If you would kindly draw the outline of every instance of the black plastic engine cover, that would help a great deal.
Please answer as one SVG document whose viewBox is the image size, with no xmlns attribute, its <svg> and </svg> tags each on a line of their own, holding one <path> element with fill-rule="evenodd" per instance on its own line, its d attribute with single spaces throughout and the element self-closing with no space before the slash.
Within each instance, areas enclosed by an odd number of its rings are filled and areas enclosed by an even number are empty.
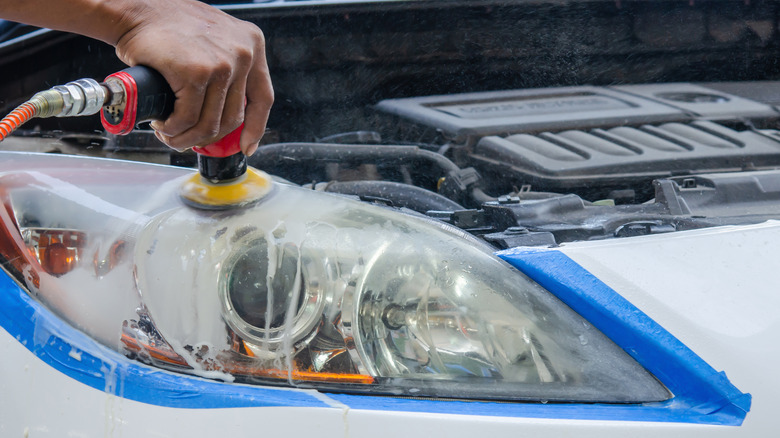
<svg viewBox="0 0 780 438">
<path fill-rule="evenodd" d="M 654 179 L 702 173 L 774 168 L 780 166 L 780 132 L 775 129 L 780 114 L 773 104 L 749 99 L 708 86 L 685 83 L 604 87 L 575 87 L 522 90 L 389 100 L 380 103 L 377 109 L 404 119 L 408 124 L 438 130 L 444 138 L 467 152 L 467 164 L 476 167 L 486 175 L 504 179 L 504 185 L 529 185 L 535 190 L 559 191 L 601 187 L 617 190 L 636 187 Z M 730 88 L 753 97 L 768 89 L 780 89 L 780 83 L 762 82 Z"/>
</svg>

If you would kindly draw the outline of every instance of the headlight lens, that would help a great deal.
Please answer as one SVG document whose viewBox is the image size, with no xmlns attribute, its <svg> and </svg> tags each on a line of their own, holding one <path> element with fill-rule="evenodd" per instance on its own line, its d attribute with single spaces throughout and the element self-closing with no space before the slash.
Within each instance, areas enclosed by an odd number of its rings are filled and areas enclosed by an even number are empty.
<svg viewBox="0 0 780 438">
<path fill-rule="evenodd" d="M 63 317 L 106 344 L 154 365 L 231 381 L 302 386 L 357 392 L 484 399 L 610 402 L 642 402 L 668 399 L 669 393 L 635 361 L 548 292 L 491 254 L 490 250 L 456 230 L 395 212 L 342 198 L 282 185 L 254 208 L 225 212 L 206 212 L 185 207 L 177 197 L 178 185 L 189 172 L 165 167 L 82 159 L 13 155 L 0 166 L 5 231 L 16 235 L 26 251 L 1 250 L 37 295 Z"/>
</svg>

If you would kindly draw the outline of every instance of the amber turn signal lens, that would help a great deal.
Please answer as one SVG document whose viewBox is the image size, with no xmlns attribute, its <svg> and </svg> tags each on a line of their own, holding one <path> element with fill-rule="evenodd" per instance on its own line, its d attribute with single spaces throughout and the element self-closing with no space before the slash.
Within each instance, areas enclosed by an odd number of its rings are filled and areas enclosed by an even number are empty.
<svg viewBox="0 0 780 438">
<path fill-rule="evenodd" d="M 46 229 L 26 228 L 22 230 L 22 235 L 27 246 L 37 258 L 42 268 L 48 273 L 54 276 L 61 276 L 71 271 L 77 266 L 86 243 L 86 235 L 80 231 L 57 229 Z"/>
</svg>

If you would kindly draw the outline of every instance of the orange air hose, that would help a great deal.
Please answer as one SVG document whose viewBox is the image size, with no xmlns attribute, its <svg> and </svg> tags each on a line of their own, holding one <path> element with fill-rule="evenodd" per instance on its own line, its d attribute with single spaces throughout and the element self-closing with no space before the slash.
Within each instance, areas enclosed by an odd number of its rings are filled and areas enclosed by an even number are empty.
<svg viewBox="0 0 780 438">
<path fill-rule="evenodd" d="M 36 116 L 38 111 L 35 105 L 31 101 L 27 101 L 19 106 L 0 121 L 0 140 L 1 142 L 20 126 Z"/>
</svg>

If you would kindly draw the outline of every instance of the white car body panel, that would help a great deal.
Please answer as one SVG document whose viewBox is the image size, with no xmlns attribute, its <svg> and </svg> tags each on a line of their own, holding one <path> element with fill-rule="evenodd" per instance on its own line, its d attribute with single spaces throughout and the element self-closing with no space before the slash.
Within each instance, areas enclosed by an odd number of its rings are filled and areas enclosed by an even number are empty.
<svg viewBox="0 0 780 438">
<path fill-rule="evenodd" d="M 377 397 L 322 394 L 308 390 L 273 388 L 278 393 L 311 400 L 312 406 L 260 407 L 174 407 L 123 398 L 121 389 L 110 386 L 107 391 L 91 387 L 47 363 L 6 330 L 0 330 L 0 391 L 0 436 L 131 436 L 136 433 L 151 437 L 219 435 L 241 437 L 276 435 L 299 436 L 447 436 L 451 437 L 500 436 L 655 437 L 755 437 L 774 436 L 780 387 L 773 369 L 780 356 L 775 334 L 780 330 L 777 293 L 780 234 L 780 223 L 771 222 L 754 226 L 728 227 L 607 241 L 575 243 L 551 250 L 529 249 L 525 250 L 563 254 L 579 264 L 654 320 L 717 371 L 725 371 L 730 382 L 742 392 L 752 394 L 752 403 L 742 425 L 710 425 L 692 421 L 664 420 L 662 415 L 653 421 L 624 420 L 622 407 L 585 405 L 420 401 Z M 155 374 L 199 382 L 197 377 L 181 376 L 133 363 Z M 82 352 L 76 348 L 63 354 L 80 361 Z M 262 396 L 263 387 L 246 387 Z M 82 345 L 83 339 L 74 339 L 72 345 Z M 8 287 L 0 287 L 0 291 L 8 293 Z"/>
<path fill-rule="evenodd" d="M 755 430 L 751 436 L 773 436 L 777 431 L 775 414 L 780 393 L 775 365 L 780 361 L 780 345 L 777 341 L 780 330 L 780 293 L 780 223 L 774 221 L 753 226 L 706 229 L 664 236 L 639 237 L 634 239 L 568 244 L 560 250 L 630 301 L 695 352 L 716 370 L 725 371 L 732 384 L 753 396 L 752 408 L 740 429 Z"/>
</svg>

